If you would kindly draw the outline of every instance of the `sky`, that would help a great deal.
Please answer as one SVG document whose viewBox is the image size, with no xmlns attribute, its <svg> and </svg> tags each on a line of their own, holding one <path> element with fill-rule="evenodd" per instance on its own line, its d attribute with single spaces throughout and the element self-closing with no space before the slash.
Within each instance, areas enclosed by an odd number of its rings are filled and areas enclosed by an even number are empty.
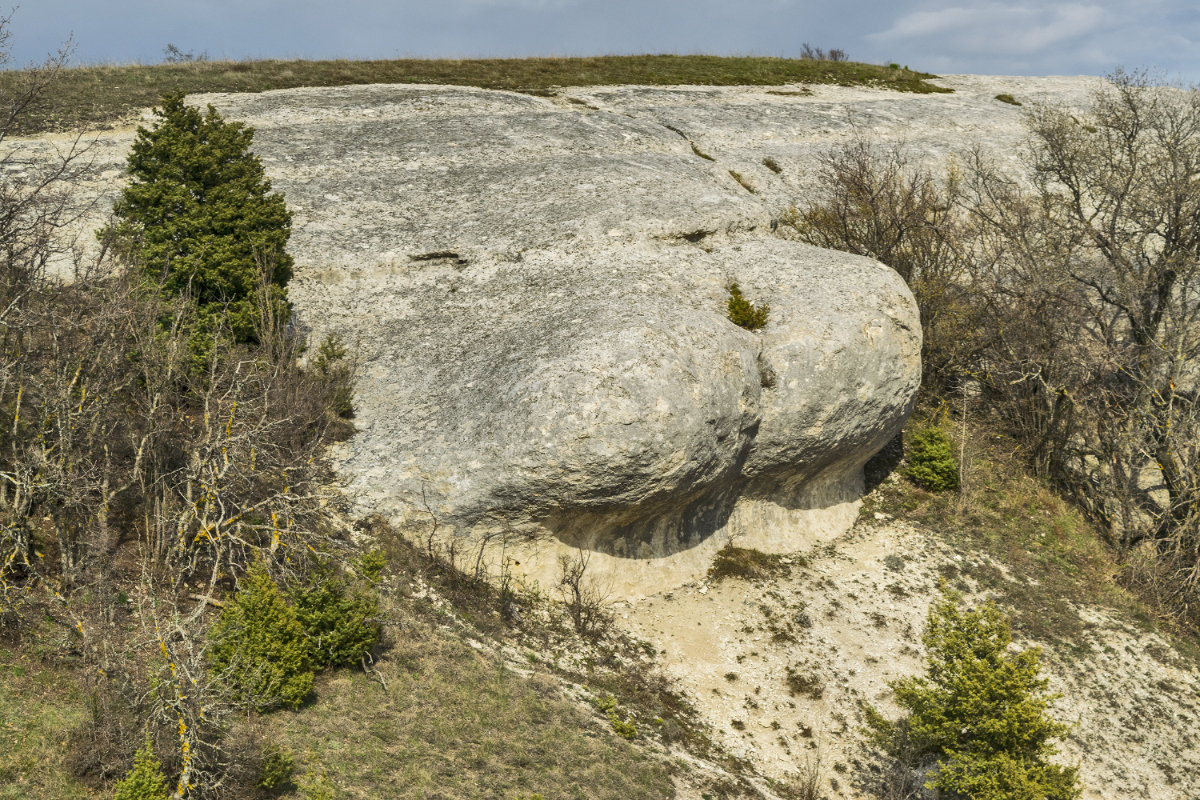
<svg viewBox="0 0 1200 800">
<path fill-rule="evenodd" d="M 1153 70 L 1172 79 L 1200 83 L 1200 0 L 1017 0 L 1011 3 L 982 0 L 560 0 L 22 0 L 9 21 L 11 67 L 39 61 L 71 39 L 74 64 L 160 62 L 167 45 L 212 59 L 279 58 L 448 58 L 667 53 L 797 57 L 803 44 L 844 50 L 853 61 L 896 63 L 932 72 L 1028 75 L 1108 74 L 1117 68 Z"/>
</svg>

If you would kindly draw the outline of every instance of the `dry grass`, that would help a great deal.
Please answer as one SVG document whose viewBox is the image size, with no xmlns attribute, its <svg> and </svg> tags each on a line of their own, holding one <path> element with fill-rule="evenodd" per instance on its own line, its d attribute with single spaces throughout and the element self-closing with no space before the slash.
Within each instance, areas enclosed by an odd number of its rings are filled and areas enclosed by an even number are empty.
<svg viewBox="0 0 1200 800">
<path fill-rule="evenodd" d="M 93 796 L 91 792 L 71 775 L 66 763 L 69 746 L 69 732 L 85 720 L 87 714 L 85 700 L 72 667 L 58 660 L 53 653 L 32 642 L 20 646 L 0 644 L 0 800 L 23 800 L 27 798 L 52 798 L 66 800 Z"/>
<path fill-rule="evenodd" d="M 222 741 L 244 769 L 221 797 L 249 797 L 264 742 L 295 755 L 298 796 L 345 798 L 431 798 L 469 797 L 502 799 L 539 794 L 547 798 L 666 798 L 674 795 L 664 756 L 619 737 L 606 719 L 581 702 L 562 696 L 562 679 L 541 671 L 520 674 L 477 644 L 498 637 L 514 644 L 512 622 L 500 612 L 506 601 L 500 589 L 451 570 L 367 521 L 366 527 L 378 533 L 390 559 L 381 613 L 388 640 L 371 674 L 351 668 L 327 673 L 318 681 L 313 702 L 295 711 L 242 716 Z M 76 779 L 78 730 L 89 718 L 88 696 L 72 653 L 77 644 L 69 630 L 47 623 L 23 629 L 21 641 L 0 639 L 0 800 L 46 797 L 61 800 L 107 796 L 94 776 Z M 611 657 L 612 667 L 588 664 L 588 675 L 570 677 L 621 699 L 622 713 L 637 716 L 639 728 L 655 728 L 657 738 L 667 738 L 661 728 L 669 724 L 677 740 L 697 735 L 675 697 L 646 670 L 622 677 L 619 667 L 632 659 Z M 417 585 L 431 586 L 449 605 L 414 594 Z M 552 635 L 571 635 L 559 624 Z"/>
<path fill-rule="evenodd" d="M 464 85 L 542 95 L 553 94 L 556 87 L 630 84 L 653 85 L 758 85 L 811 84 L 866 85 L 901 91 L 923 93 L 949 91 L 927 83 L 930 74 L 868 64 L 797 59 L 701 56 L 645 55 L 600 57 L 457 60 L 295 61 L 275 60 L 80 67 L 64 71 L 26 121 L 22 122 L 19 133 L 112 126 L 128 119 L 139 110 L 155 104 L 162 92 L 252 92 L 308 86 L 334 86 L 379 83 Z M 0 73 L 0 90 L 7 91 L 23 79 L 23 72 Z"/>
<path fill-rule="evenodd" d="M 473 627 L 447 617 L 444 610 L 410 594 L 407 587 L 418 577 L 403 566 L 394 575 L 382 609 L 390 644 L 375 664 L 376 676 L 353 668 L 328 673 L 317 682 L 314 701 L 296 711 L 244 716 L 226 736 L 225 745 L 251 757 L 265 741 L 296 756 L 296 784 L 326 798 L 406 798 L 467 797 L 500 800 L 537 793 L 548 798 L 667 798 L 674 792 L 663 758 L 619 737 L 605 720 L 580 703 L 561 696 L 560 680 L 545 674 L 520 675 L 496 658 L 469 645 Z M 83 783 L 72 774 L 72 735 L 88 718 L 87 696 L 71 657 L 72 637 L 52 625 L 40 639 L 29 631 L 21 643 L 0 644 L 0 800 L 49 797 L 58 800 L 106 796 L 100 787 Z M 488 616 L 485 606 L 496 601 L 496 592 L 458 584 L 455 609 L 472 608 L 479 617 Z M 254 779 L 253 775 L 222 796 L 242 797 Z M 646 712 L 668 716 L 660 704 L 646 704 Z M 449 578 L 424 572 L 438 584 Z M 472 591 L 478 594 L 474 605 L 464 601 Z"/>
<path fill-rule="evenodd" d="M 414 599 L 410 612 L 439 624 L 452 617 L 457 625 L 482 637 L 526 649 L 531 662 L 563 682 L 586 687 L 593 699 L 609 695 L 620 705 L 621 715 L 634 721 L 642 737 L 679 745 L 695 755 L 720 763 L 735 772 L 744 765 L 716 747 L 693 706 L 656 667 L 653 649 L 621 633 L 613 626 L 604 624 L 593 637 L 581 637 L 570 622 L 566 608 L 547 597 L 520 591 L 510 594 L 492 582 L 474 580 L 432 558 L 419 547 L 406 540 L 378 517 L 372 517 L 362 523 L 387 555 L 396 583 L 401 586 L 424 584 L 449 604 L 450 610 L 426 599 Z M 547 603 L 559 608 L 557 615 L 545 613 Z M 577 657 L 562 657 L 568 652 Z"/>
<path fill-rule="evenodd" d="M 963 562 L 944 569 L 944 577 L 952 583 L 966 577 L 995 592 L 1011 610 L 1014 629 L 1019 634 L 1047 642 L 1078 644 L 1085 625 L 1074 609 L 1077 604 L 1098 605 L 1118 610 L 1144 622 L 1147 618 L 1145 606 L 1117 582 L 1121 567 L 1115 553 L 1105 544 L 1103 537 L 1071 503 L 1055 494 L 1045 482 L 1031 476 L 1016 454 L 1013 442 L 978 429 L 968 431 L 967 463 L 962 491 L 936 494 L 922 490 L 906 480 L 888 481 L 869 497 L 863 513 L 882 511 L 922 523 L 962 548 Z M 993 563 L 1002 564 L 1016 580 L 1008 580 Z"/>
<path fill-rule="evenodd" d="M 730 578 L 737 578 L 745 580 L 757 580 L 766 579 L 786 571 L 788 567 L 781 556 L 769 554 L 756 550 L 728 545 L 717 553 L 708 573 L 708 578 L 715 582 Z"/>
<path fill-rule="evenodd" d="M 360 672 L 343 671 L 318 684 L 316 702 L 301 713 L 272 715 L 262 719 L 268 739 L 293 751 L 302 763 L 297 772 L 323 775 L 338 797 L 376 798 L 384 786 L 390 798 L 468 797 L 501 800 L 536 793 L 551 798 L 661 798 L 673 796 L 667 770 L 643 751 L 626 742 L 578 706 L 558 696 L 557 682 L 549 677 L 523 677 L 428 622 L 409 617 L 401 627 L 396 644 L 378 666 L 387 686 Z"/>
<path fill-rule="evenodd" d="M 729 175 L 740 185 L 747 191 L 752 194 L 758 194 L 758 192 L 752 184 L 740 173 L 733 170 L 729 170 Z"/>
</svg>

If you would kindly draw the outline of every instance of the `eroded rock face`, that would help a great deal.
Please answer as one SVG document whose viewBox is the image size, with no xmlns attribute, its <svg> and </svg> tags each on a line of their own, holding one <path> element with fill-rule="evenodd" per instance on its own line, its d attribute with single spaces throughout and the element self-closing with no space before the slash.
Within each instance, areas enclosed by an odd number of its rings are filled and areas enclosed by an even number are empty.
<svg viewBox="0 0 1200 800">
<path fill-rule="evenodd" d="M 615 555 L 646 559 L 693 546 L 722 528 L 743 494 L 786 503 L 828 470 L 852 473 L 897 431 L 919 380 L 919 329 L 906 288 L 895 274 L 875 263 L 767 237 L 717 245 L 710 253 L 691 245 L 644 242 L 583 251 L 531 250 L 518 261 L 484 260 L 479 264 L 428 263 L 391 291 L 405 302 L 381 309 L 358 394 L 362 427 L 344 464 L 358 495 L 377 509 L 407 507 L 422 515 L 426 501 L 447 521 L 470 527 L 494 525 L 553 531 Z M 726 285 L 732 280 L 772 308 L 769 326 L 755 334 L 734 326 L 725 316 Z"/>
<path fill-rule="evenodd" d="M 787 241 L 771 233 L 779 209 L 742 187 L 721 164 L 698 156 L 686 137 L 654 120 L 513 94 L 441 87 L 363 87 L 214 98 L 224 115 L 256 125 L 256 147 L 297 214 L 294 246 L 300 269 L 292 291 L 300 321 L 316 331 L 338 330 L 360 348 L 363 363 L 357 388 L 358 431 L 339 464 L 361 509 L 381 512 L 411 529 L 436 517 L 441 531 L 477 542 L 503 532 L 542 540 L 521 550 L 522 567 L 543 582 L 553 582 L 557 553 L 578 546 L 596 554 L 593 572 L 608 573 L 618 594 L 636 594 L 702 573 L 709 555 L 735 535 L 766 550 L 788 549 L 844 528 L 854 510 L 862 466 L 903 424 L 919 380 L 920 327 L 910 293 L 895 273 L 878 263 Z M 727 286 L 736 280 L 750 300 L 772 306 L 767 328 L 749 333 L 726 319 Z"/>
<path fill-rule="evenodd" d="M 336 330 L 361 356 L 356 395 L 358 432 L 339 455 L 339 468 L 361 512 L 380 512 L 411 530 L 437 522 L 439 532 L 472 543 L 504 533 L 541 539 L 521 548 L 521 568 L 545 583 L 553 583 L 557 555 L 581 547 L 595 554 L 592 572 L 607 572 L 617 595 L 657 591 L 703 573 L 711 554 L 732 539 L 771 552 L 795 549 L 844 531 L 856 512 L 862 465 L 903 424 L 919 382 L 920 328 L 911 294 L 892 271 L 872 261 L 789 242 L 775 234 L 773 221 L 811 190 L 818 153 L 854 132 L 917 141 L 934 160 L 983 131 L 998 150 L 1020 140 L 1020 111 L 992 99 L 1001 90 L 1029 99 L 1079 100 L 1091 83 L 1084 79 L 958 79 L 955 94 L 918 96 L 862 89 L 627 87 L 564 90 L 557 99 L 457 87 L 369 86 L 194 97 L 256 127 L 255 148 L 295 214 L 292 248 L 298 268 L 290 290 L 299 323 L 318 336 Z M 770 323 L 758 333 L 741 330 L 726 319 L 727 285 L 735 280 L 751 301 L 771 304 Z M 98 192 L 109 193 L 132 134 L 105 135 L 97 148 Z"/>
</svg>

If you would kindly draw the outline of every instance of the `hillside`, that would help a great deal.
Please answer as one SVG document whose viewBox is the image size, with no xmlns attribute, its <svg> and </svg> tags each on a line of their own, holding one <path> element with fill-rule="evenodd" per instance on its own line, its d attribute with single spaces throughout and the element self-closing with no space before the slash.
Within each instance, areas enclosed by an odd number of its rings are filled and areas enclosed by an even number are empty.
<svg viewBox="0 0 1200 800">
<path fill-rule="evenodd" d="M 654 82 L 601 61 L 541 65 L 542 73 L 483 79 L 428 66 L 431 85 L 394 85 L 367 65 L 343 65 L 334 86 L 188 97 L 255 128 L 254 150 L 293 211 L 294 324 L 316 342 L 336 332 L 356 356 L 354 434 L 331 448 L 326 523 L 346 563 L 377 547 L 387 556 L 379 587 L 383 638 L 371 666 L 327 672 L 299 710 L 247 715 L 230 733 L 246 763 L 258 764 L 266 741 L 297 755 L 296 783 L 283 796 L 330 797 L 558 797 L 886 798 L 888 766 L 864 744 L 862 702 L 896 712 L 888 681 L 922 672 L 921 628 L 941 584 L 953 585 L 972 602 L 994 597 L 1011 613 L 1020 646 L 1042 646 L 1057 718 L 1074 725 L 1061 759 L 1079 764 L 1085 798 L 1188 798 L 1200 795 L 1200 664 L 1195 641 L 1122 579 L 1129 569 L 1096 526 L 1031 474 L 975 394 L 918 404 L 922 328 L 913 294 L 893 271 L 868 258 L 803 245 L 784 221 L 819 192 L 822 154 L 857 135 L 905 144 L 938 171 L 975 145 L 1002 158 L 1019 150 L 1026 134 L 1022 108 L 996 97 L 1082 108 L 1098 79 L 905 75 L 951 91 L 897 93 L 873 75 L 809 83 L 809 65 L 732 62 L 707 85 L 683 85 L 708 62 L 657 63 Z M 4 635 L 0 656 L 0 797 L 100 797 L 114 778 L 79 755 L 99 744 L 59 734 L 103 713 L 73 632 L 50 621 Z M 87 170 L 71 184 L 72 221 L 61 229 L 87 254 L 124 180 L 124 160 L 136 134 L 125 123 L 140 94 L 128 94 L 79 118 L 118 126 L 92 134 Z M 960 492 L 925 492 L 875 456 L 905 425 L 908 435 L 932 421 L 950 431 L 963 465 Z M 15 164 L 48 164 L 70 137 L 48 132 L 9 140 Z M 726 318 L 731 282 L 771 312 L 762 331 L 741 330 Z M 233 80 L 245 70 L 219 65 L 183 65 L 163 79 Z M 304 70 L 293 64 L 253 88 L 305 84 Z M 122 604 L 117 624 L 135 632 L 139 616 Z M 74 263 L 62 253 L 50 265 L 65 276 Z M 66 77 L 85 87 L 103 71 Z"/>
<path fill-rule="evenodd" d="M 111 65 L 68 69 L 56 76 L 40 103 L 17 123 L 17 130 L 26 133 L 112 126 L 131 119 L 156 102 L 161 92 L 258 92 L 289 88 L 378 84 L 424 84 L 470 86 L 548 96 L 561 87 L 625 84 L 658 85 L 769 85 L 796 83 L 879 86 L 909 92 L 934 92 L 943 90 L 925 79 L 933 76 L 901 66 L 795 59 L 660 55 L 603 57 L 458 60 L 317 61 L 289 60 L 224 61 L 149 65 Z M 26 77 L 16 71 L 0 76 L 0 89 L 10 93 Z"/>
</svg>

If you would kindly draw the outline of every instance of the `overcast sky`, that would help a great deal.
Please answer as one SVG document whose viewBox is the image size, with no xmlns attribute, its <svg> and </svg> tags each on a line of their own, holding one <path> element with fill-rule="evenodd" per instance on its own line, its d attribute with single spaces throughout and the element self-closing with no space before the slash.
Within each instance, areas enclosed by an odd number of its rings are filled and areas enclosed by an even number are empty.
<svg viewBox="0 0 1200 800">
<path fill-rule="evenodd" d="M 658 53 L 797 56 L 804 41 L 820 47 L 844 49 L 853 60 L 880 63 L 896 62 L 929 71 L 1001 74 L 1107 74 L 1118 66 L 1154 68 L 1189 82 L 1200 81 L 1200 0 L 1018 0 L 1012 3 L 981 0 L 524 0 L 22 0 L 11 20 L 13 62 L 19 66 L 44 57 L 72 35 L 76 63 L 160 62 L 166 44 L 214 58 L 326 58 L 461 57 Z"/>
</svg>

